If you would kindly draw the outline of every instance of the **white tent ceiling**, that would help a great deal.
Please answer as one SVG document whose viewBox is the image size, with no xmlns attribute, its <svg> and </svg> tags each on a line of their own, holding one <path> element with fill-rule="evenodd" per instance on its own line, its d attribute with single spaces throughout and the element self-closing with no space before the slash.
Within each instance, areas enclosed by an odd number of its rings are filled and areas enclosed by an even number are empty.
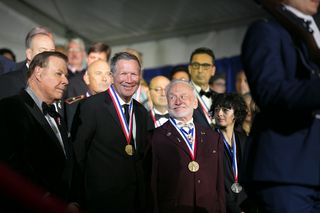
<svg viewBox="0 0 320 213">
<path fill-rule="evenodd" d="M 121 45 L 172 37 L 194 34 L 236 27 L 240 25 L 246 25 L 253 20 L 266 14 L 261 10 L 259 10 L 256 4 L 251 0 L 163 0 L 159 1 L 145 0 L 36 0 L 2 0 L 3 4 L 33 21 L 41 25 L 47 26 L 59 36 L 67 38 L 77 36 L 81 37 L 89 43 L 96 41 L 102 41 L 112 45 Z"/>
</svg>

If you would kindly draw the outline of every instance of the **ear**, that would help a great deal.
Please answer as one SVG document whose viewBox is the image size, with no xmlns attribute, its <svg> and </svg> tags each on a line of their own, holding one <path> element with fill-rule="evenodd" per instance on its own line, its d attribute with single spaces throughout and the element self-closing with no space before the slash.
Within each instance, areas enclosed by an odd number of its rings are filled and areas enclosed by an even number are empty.
<svg viewBox="0 0 320 213">
<path fill-rule="evenodd" d="M 193 105 L 193 109 L 196 109 L 198 106 L 198 99 L 196 98 L 194 98 Z"/>
<path fill-rule="evenodd" d="M 29 47 L 27 50 L 26 48 L 26 54 L 27 62 L 30 63 L 32 59 L 32 51 Z"/>
<path fill-rule="evenodd" d="M 36 66 L 34 70 L 34 75 L 37 80 L 39 81 L 43 80 L 41 78 L 42 71 L 42 68 L 40 66 Z"/>
<path fill-rule="evenodd" d="M 88 75 L 88 71 L 86 71 L 83 77 L 83 79 L 86 85 L 89 85 L 90 83 L 89 76 Z"/>
<path fill-rule="evenodd" d="M 214 64 L 212 67 L 212 75 L 210 76 L 214 76 L 216 71 L 216 66 Z"/>
<path fill-rule="evenodd" d="M 191 65 L 189 63 L 188 68 L 189 74 L 191 74 Z"/>
</svg>

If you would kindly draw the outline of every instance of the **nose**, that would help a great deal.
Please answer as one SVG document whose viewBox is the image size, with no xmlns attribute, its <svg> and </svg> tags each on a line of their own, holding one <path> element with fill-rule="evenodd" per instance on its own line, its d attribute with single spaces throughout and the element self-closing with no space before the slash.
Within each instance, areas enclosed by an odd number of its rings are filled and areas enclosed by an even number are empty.
<svg viewBox="0 0 320 213">
<path fill-rule="evenodd" d="M 181 97 L 177 97 L 175 100 L 174 104 L 176 105 L 180 105 L 182 102 L 180 98 Z"/>
<path fill-rule="evenodd" d="M 215 110 L 215 114 L 217 117 L 221 117 L 223 114 L 223 112 L 221 108 L 217 110 Z"/>
<path fill-rule="evenodd" d="M 66 76 L 67 75 L 63 75 L 62 80 L 62 84 L 67 85 L 69 84 L 69 82 Z"/>
<path fill-rule="evenodd" d="M 132 82 L 132 75 L 131 74 L 127 74 L 126 77 L 126 82 Z"/>
</svg>

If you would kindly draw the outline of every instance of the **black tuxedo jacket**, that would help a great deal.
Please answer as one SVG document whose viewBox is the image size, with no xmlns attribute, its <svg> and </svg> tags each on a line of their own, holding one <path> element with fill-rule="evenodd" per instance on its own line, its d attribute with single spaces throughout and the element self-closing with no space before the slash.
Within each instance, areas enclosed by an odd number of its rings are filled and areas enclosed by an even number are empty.
<svg viewBox="0 0 320 213">
<path fill-rule="evenodd" d="M 41 111 L 27 92 L 23 91 L 21 94 L 0 100 L 0 133 L 1 137 L 0 150 L 0 160 L 9 166 L 18 173 L 22 175 L 33 183 L 43 188 L 48 192 L 68 201 L 70 188 L 73 165 L 73 160 L 72 151 L 67 139 L 66 132 L 60 132 L 64 142 L 68 157 L 66 157 L 60 144 L 58 139 Z"/>
<path fill-rule="evenodd" d="M 17 95 L 20 91 L 26 87 L 27 72 L 28 68 L 26 66 L 26 61 L 22 61 L 16 65 L 15 70 L 0 76 L 0 99 L 14 95 Z"/>
<path fill-rule="evenodd" d="M 142 159 L 144 155 L 147 135 L 148 113 L 144 107 L 133 99 L 133 107 L 136 123 L 136 140 L 137 148 L 136 153 L 132 156 L 127 155 L 124 148 L 127 144 L 120 122 L 111 98 L 107 91 L 90 97 L 85 100 L 80 102 L 72 126 L 72 134 L 77 165 L 79 169 L 80 184 L 79 188 L 84 187 L 83 191 L 84 195 L 84 204 L 89 212 L 143 212 L 144 200 L 145 182 L 143 176 Z"/>
<path fill-rule="evenodd" d="M 194 110 L 193 117 L 193 118 L 195 122 L 200 124 L 205 127 L 210 128 L 212 128 L 208 121 L 207 120 L 206 115 L 205 117 L 205 113 L 202 108 L 200 104 L 200 101 L 198 101 L 198 107 Z M 212 90 L 210 89 L 211 97 L 211 99 L 213 102 L 216 95 L 216 93 Z M 209 106 L 209 111 L 211 107 L 212 106 Z"/>
</svg>

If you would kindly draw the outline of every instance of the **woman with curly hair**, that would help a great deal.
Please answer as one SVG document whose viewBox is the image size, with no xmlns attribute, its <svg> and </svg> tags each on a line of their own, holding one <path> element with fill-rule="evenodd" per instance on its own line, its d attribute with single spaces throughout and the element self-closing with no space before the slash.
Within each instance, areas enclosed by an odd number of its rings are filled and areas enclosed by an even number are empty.
<svg viewBox="0 0 320 213">
<path fill-rule="evenodd" d="M 230 94 L 218 94 L 215 98 L 211 107 L 211 112 L 215 118 L 216 126 L 216 131 L 218 131 L 223 139 L 224 143 L 224 166 L 225 180 L 226 204 L 227 212 L 233 213 L 248 212 L 247 205 L 247 196 L 239 181 L 239 174 L 243 164 L 243 158 L 245 142 L 247 138 L 243 131 L 240 130 L 243 122 L 247 114 L 247 107 L 241 95 L 229 93 Z"/>
</svg>

